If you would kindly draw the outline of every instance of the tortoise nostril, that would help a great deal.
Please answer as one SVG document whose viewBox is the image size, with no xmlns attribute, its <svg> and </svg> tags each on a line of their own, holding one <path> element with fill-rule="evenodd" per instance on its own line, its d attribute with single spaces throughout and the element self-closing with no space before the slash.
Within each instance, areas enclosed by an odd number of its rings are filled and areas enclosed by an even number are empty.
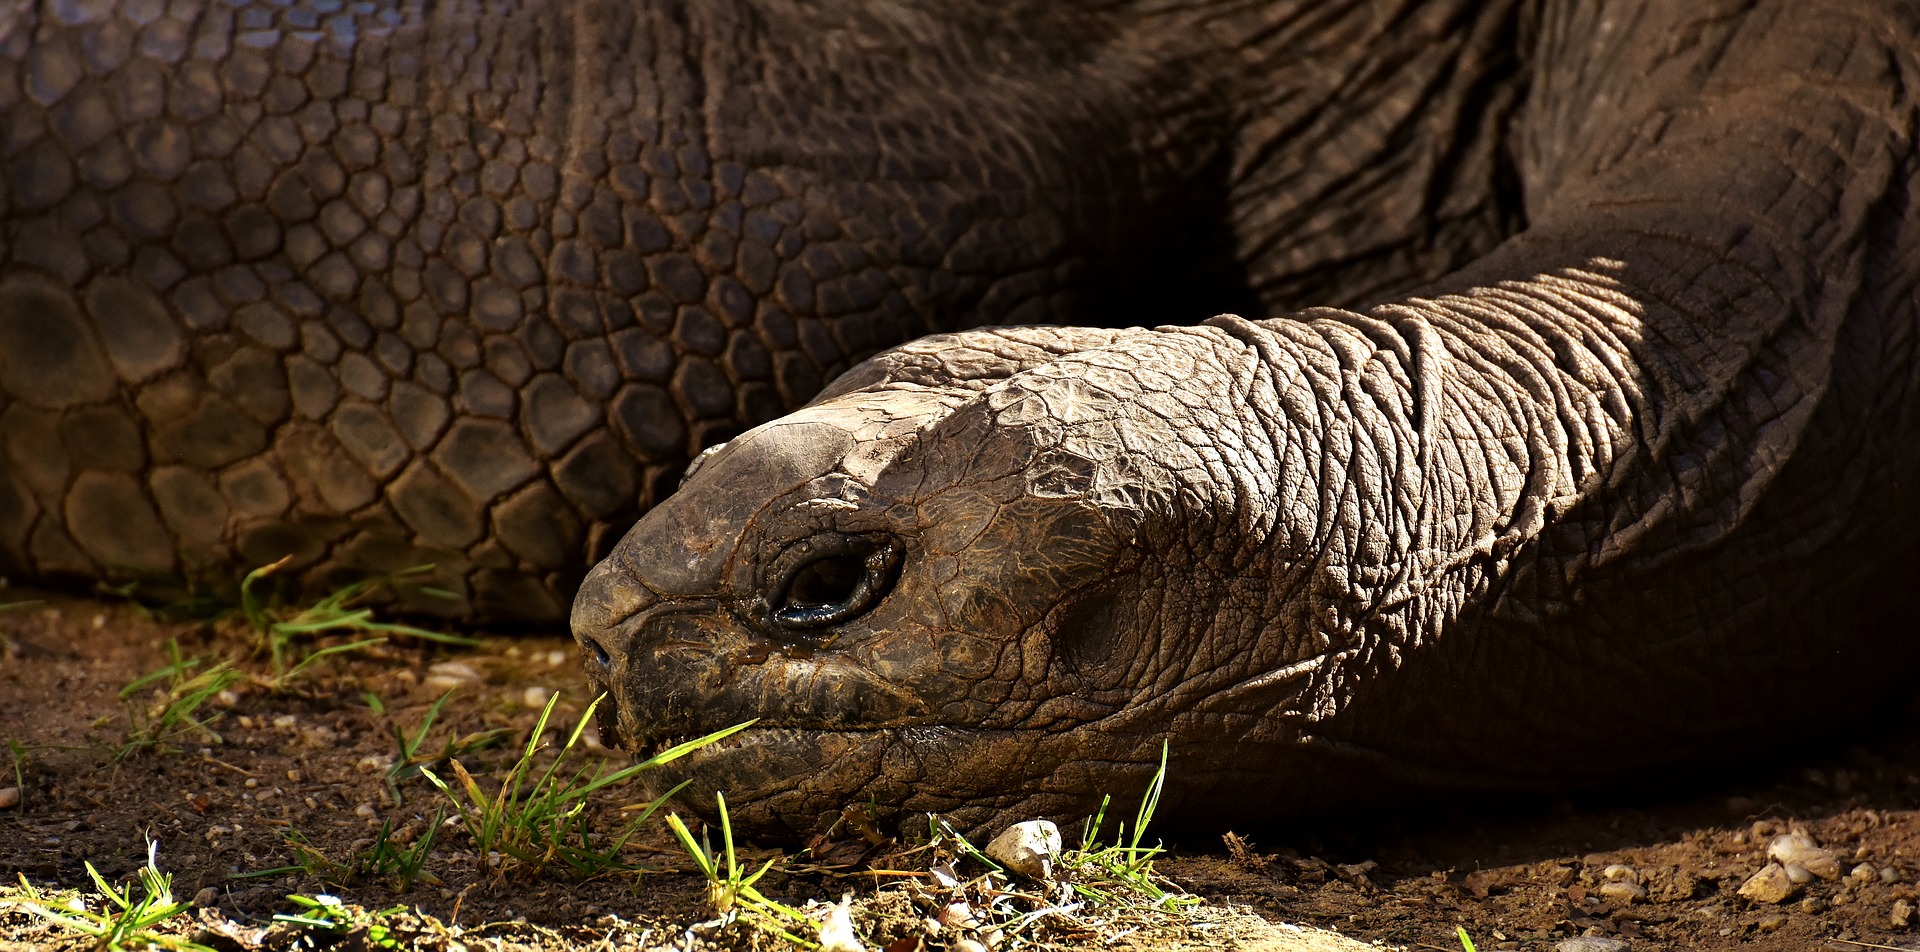
<svg viewBox="0 0 1920 952">
<path fill-rule="evenodd" d="M 595 639 L 589 637 L 580 639 L 594 661 L 602 668 L 608 668 L 611 664 L 611 656 L 604 646 Z"/>
</svg>

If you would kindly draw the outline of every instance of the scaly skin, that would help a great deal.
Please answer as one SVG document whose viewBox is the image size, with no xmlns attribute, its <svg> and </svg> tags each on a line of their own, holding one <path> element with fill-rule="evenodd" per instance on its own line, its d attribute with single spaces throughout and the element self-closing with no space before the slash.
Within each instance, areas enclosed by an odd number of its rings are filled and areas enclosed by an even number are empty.
<svg viewBox="0 0 1920 952">
<path fill-rule="evenodd" d="M 964 826 L 1088 812 L 1103 794 L 1136 791 L 1170 742 L 1172 811 L 1221 826 L 1385 792 L 1391 783 L 1556 787 L 1781 741 L 1876 705 L 1907 678 L 1917 640 L 1903 599 L 1920 564 L 1919 216 L 1920 11 L 1908 3 L 1622 1 L 1547 4 L 1530 21 L 1532 86 L 1508 140 L 1528 202 L 1525 231 L 1437 283 L 1353 309 L 1322 307 L 1148 330 L 986 329 L 932 338 L 875 357 L 791 417 L 754 429 L 702 461 L 680 493 L 649 514 L 585 582 L 572 619 L 592 672 L 616 696 L 605 725 L 637 749 L 759 717 L 759 725 L 651 781 L 695 780 L 693 803 L 724 787 L 737 825 L 794 836 L 830 827 L 847 807 L 947 812 Z"/>
<path fill-rule="evenodd" d="M 1311 291 L 1346 300 L 1439 275 L 1495 243 L 1510 226 L 1487 145 L 1518 94 L 1507 4 L 1463 32 L 1436 6 L 1357 58 L 1336 36 L 1373 15 L 1357 5 L 1302 19 L 1270 4 L 1152 12 L 1142 3 L 1087 10 L 882 2 L 539 0 L 520 2 L 48 0 L 0 4 L 0 572 L 52 580 L 232 583 L 244 569 L 288 555 L 309 583 L 431 562 L 458 602 L 422 598 L 411 607 L 489 621 L 558 619 L 584 570 L 675 485 L 691 454 L 801 404 L 857 359 L 931 331 L 1005 322 L 1124 323 L 1172 311 L 1193 316 Z M 1384 135 L 1425 101 L 1472 102 L 1463 119 Z M 1327 110 L 1346 68 L 1365 76 L 1367 105 Z M 1309 196 L 1373 209 L 1344 222 L 1316 218 Z"/>
</svg>

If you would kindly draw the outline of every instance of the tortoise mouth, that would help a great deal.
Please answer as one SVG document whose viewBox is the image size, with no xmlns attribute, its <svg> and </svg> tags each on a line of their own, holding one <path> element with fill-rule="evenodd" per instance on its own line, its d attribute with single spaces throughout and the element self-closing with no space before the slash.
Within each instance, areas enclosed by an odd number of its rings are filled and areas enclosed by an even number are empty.
<svg viewBox="0 0 1920 952">
<path fill-rule="evenodd" d="M 888 784 L 887 765 L 902 742 L 901 728 L 827 729 L 783 726 L 751 726 L 642 773 L 636 780 L 649 800 L 672 795 L 676 807 L 712 820 L 717 817 L 716 795 L 724 793 L 732 824 L 772 839 L 796 841 L 831 829 L 848 805 L 874 801 L 888 806 L 901 800 L 903 792 Z M 632 746 L 650 757 L 686 739 L 682 735 L 662 735 Z"/>
<path fill-rule="evenodd" d="M 733 733 L 687 751 L 657 769 L 704 767 L 714 760 L 726 758 L 731 752 L 782 745 L 798 747 L 827 735 L 842 736 L 874 735 L 897 732 L 899 728 L 832 728 L 797 726 L 746 721 L 745 726 Z M 620 744 L 639 762 L 661 756 L 674 748 L 727 729 L 720 727 L 710 732 L 665 732 L 625 736 Z"/>
<path fill-rule="evenodd" d="M 1117 780 L 1104 776 L 1106 760 L 1098 748 L 1089 753 L 1078 737 L 1054 736 L 1045 731 L 932 725 L 838 728 L 755 725 L 644 773 L 635 779 L 649 799 L 672 795 L 674 809 L 717 821 L 721 793 L 732 827 L 765 842 L 807 843 L 817 836 L 846 832 L 847 817 L 856 814 L 883 830 L 925 830 L 925 814 L 941 816 L 969 835 L 987 835 L 990 826 L 1039 817 L 1070 821 L 1090 815 L 1098 806 L 1098 792 L 1138 789 L 1138 776 Z M 664 736 L 647 741 L 651 750 L 673 738 Z"/>
</svg>

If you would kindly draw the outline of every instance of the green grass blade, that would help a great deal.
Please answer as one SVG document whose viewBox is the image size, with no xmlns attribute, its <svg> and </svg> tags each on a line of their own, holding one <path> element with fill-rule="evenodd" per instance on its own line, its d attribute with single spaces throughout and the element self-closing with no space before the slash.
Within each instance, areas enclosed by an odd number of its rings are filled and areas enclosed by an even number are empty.
<svg viewBox="0 0 1920 952">
<path fill-rule="evenodd" d="M 349 643 L 324 647 L 308 654 L 283 674 L 273 680 L 274 686 L 285 686 L 296 680 L 302 673 L 315 664 L 327 658 L 386 643 L 386 638 L 371 638 Z"/>
<path fill-rule="evenodd" d="M 729 880 L 738 880 L 739 873 L 729 812 L 727 809 L 723 792 L 716 792 L 716 799 L 722 831 Z"/>
<path fill-rule="evenodd" d="M 252 570 L 243 577 L 240 588 L 243 613 L 251 626 L 262 636 L 268 633 L 271 623 L 266 611 L 266 607 L 256 595 L 256 585 L 267 577 L 289 564 L 293 557 L 288 555 L 274 562 Z"/>
<path fill-rule="evenodd" d="M 688 828 L 678 815 L 670 813 L 666 821 L 670 829 L 685 850 L 695 862 L 703 876 L 710 880 L 717 879 L 717 869 L 712 859 L 704 848 L 694 840 Z"/>
<path fill-rule="evenodd" d="M 709 744 L 716 742 L 748 728 L 757 723 L 757 719 L 753 719 L 671 747 L 623 770 L 614 776 L 629 775 L 638 771 L 668 763 Z M 601 785 L 612 781 L 611 777 Z"/>
</svg>

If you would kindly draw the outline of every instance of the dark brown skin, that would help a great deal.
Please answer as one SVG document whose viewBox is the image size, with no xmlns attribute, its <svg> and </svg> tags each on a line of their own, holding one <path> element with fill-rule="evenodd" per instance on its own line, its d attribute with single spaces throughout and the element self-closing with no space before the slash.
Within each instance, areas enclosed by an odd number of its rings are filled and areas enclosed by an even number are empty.
<svg viewBox="0 0 1920 952">
<path fill-rule="evenodd" d="M 1231 103 L 1189 61 L 1216 41 L 1191 33 L 1178 52 L 1147 49 L 1129 16 L 945 4 L 925 10 L 856 2 L 559 0 L 353 3 L 51 0 L 0 4 L 0 561 L 0 573 L 46 579 L 232 584 L 244 570 L 292 554 L 297 574 L 312 584 L 432 562 L 457 601 L 422 598 L 411 607 L 489 621 L 558 621 L 586 569 L 677 482 L 693 453 L 800 405 L 860 358 L 932 331 L 1003 322 L 1126 322 L 1123 306 L 1243 307 L 1253 294 L 1236 258 L 1222 135 Z M 1493 240 L 1484 224 L 1454 243 Z"/>
<path fill-rule="evenodd" d="M 1461 60 L 1448 80 L 1483 92 L 1410 109 L 1433 137 L 1375 122 L 1368 81 L 1298 110 L 1352 110 L 1346 131 L 1402 143 L 1401 156 L 1473 141 L 1452 172 L 1507 156 L 1526 200 L 1524 229 L 1447 276 L 1355 309 L 1267 307 L 1260 321 L 1228 316 L 1157 329 L 994 328 L 926 339 L 869 360 L 793 416 L 748 432 L 712 455 L 586 579 L 572 618 L 592 672 L 615 696 L 606 725 L 638 750 L 759 717 L 757 726 L 654 780 L 694 779 L 694 803 L 724 788 L 736 822 L 777 836 L 819 832 L 851 808 L 943 812 L 971 828 L 1035 816 L 1073 817 L 1142 786 L 1168 743 L 1176 809 L 1219 826 L 1337 802 L 1385 784 L 1540 787 L 1575 785 L 1821 730 L 1880 701 L 1905 680 L 1916 642 L 1906 596 L 1920 562 L 1920 361 L 1915 354 L 1920 317 L 1919 9 L 1908 3 L 1549 2 L 1504 28 L 1501 8 L 1445 20 L 1449 35 L 1503 36 L 1524 66 L 1524 102 L 1491 143 L 1468 136 L 1503 57 Z M 1351 220 L 1417 235 L 1432 223 L 1396 216 L 1386 181 L 1366 203 L 1288 184 L 1272 214 L 1307 209 L 1264 248 Z M 1352 153 L 1326 140 L 1229 136 L 1235 169 L 1297 149 L 1339 165 Z M 1340 36 L 1347 76 L 1362 76 L 1400 26 L 1386 17 Z M 1339 7 L 1280 12 L 1338 17 Z"/>
</svg>

